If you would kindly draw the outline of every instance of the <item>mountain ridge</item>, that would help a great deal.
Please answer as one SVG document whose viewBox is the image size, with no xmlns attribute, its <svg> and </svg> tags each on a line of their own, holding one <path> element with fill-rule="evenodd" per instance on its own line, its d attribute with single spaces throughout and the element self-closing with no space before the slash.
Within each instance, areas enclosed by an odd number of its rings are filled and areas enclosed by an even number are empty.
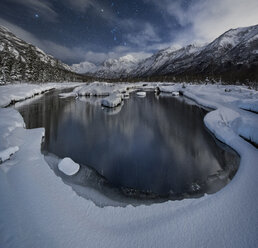
<svg viewBox="0 0 258 248">
<path fill-rule="evenodd" d="M 16 36 L 8 29 L 0 25 L 0 84 L 20 81 L 33 82 L 48 82 L 77 81 L 82 81 L 86 78 L 84 76 L 74 73 L 69 66 L 60 61 L 56 59 L 52 56 L 45 53 L 37 47 L 24 41 Z"/>
<path fill-rule="evenodd" d="M 93 73 L 88 74 L 97 78 L 105 80 L 140 80 L 153 81 L 157 80 L 162 81 L 166 80 L 173 81 L 195 81 L 209 79 L 217 81 L 234 82 L 240 81 L 245 83 L 251 81 L 258 82 L 258 25 L 243 27 L 229 30 L 225 32 L 208 44 L 201 46 L 192 44 L 176 49 L 172 47 L 161 50 L 149 57 L 132 64 L 128 63 L 120 63 L 121 58 L 114 60 L 108 60 L 109 64 L 104 62 L 101 69 L 98 69 Z"/>
</svg>

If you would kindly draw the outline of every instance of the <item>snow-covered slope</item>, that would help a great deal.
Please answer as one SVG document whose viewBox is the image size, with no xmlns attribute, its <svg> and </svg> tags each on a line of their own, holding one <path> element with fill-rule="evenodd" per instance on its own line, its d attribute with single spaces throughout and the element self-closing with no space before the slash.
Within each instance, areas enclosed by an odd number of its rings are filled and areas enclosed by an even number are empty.
<svg viewBox="0 0 258 248">
<path fill-rule="evenodd" d="M 36 82 L 59 81 L 74 81 L 82 78 L 71 71 L 69 66 L 65 64 L 51 56 L 46 54 L 38 48 L 20 39 L 10 32 L 6 27 L 0 26 L 0 83 L 4 83 L 16 81 L 32 81 Z"/>
<path fill-rule="evenodd" d="M 248 27 L 233 29 L 226 32 L 209 44 L 203 45 L 202 46 L 193 44 L 181 48 L 171 47 L 160 51 L 145 60 L 137 61 L 127 56 L 117 59 L 107 60 L 93 75 L 97 77 L 110 79 L 121 78 L 144 78 L 148 77 L 160 80 L 165 77 L 174 79 L 193 80 L 205 79 L 207 77 L 211 79 L 220 80 L 231 82 L 240 81 L 244 82 L 249 81 L 258 81 L 258 25 Z"/>
<path fill-rule="evenodd" d="M 87 61 L 83 62 L 82 62 L 78 64 L 74 64 L 70 67 L 72 71 L 76 72 L 77 73 L 84 74 L 88 73 L 92 73 L 96 72 L 97 68 L 98 67 L 94 64 Z"/>
<path fill-rule="evenodd" d="M 117 59 L 109 59 L 104 62 L 98 69 L 94 75 L 100 78 L 116 78 L 125 77 L 133 71 L 137 66 L 139 62 L 140 61 L 133 56 L 129 54 L 128 55 L 121 57 Z"/>
<path fill-rule="evenodd" d="M 210 77 L 214 78 L 223 76 L 229 80 L 240 80 L 244 78 L 252 80 L 258 79 L 257 71 L 258 67 L 258 25 L 249 27 L 230 30 L 223 34 L 208 45 L 202 47 L 198 47 L 194 45 L 187 46 L 175 51 L 170 49 L 163 50 L 142 62 L 132 76 L 137 77 L 166 75 L 173 76 L 182 76 L 195 79 L 197 76 Z M 224 75 L 231 73 L 235 75 Z"/>
<path fill-rule="evenodd" d="M 148 58 L 140 63 L 133 75 L 134 76 L 138 77 L 143 76 L 155 75 L 160 73 L 169 65 L 173 65 L 173 67 L 176 67 L 176 63 L 180 63 L 182 65 L 192 60 L 192 56 L 199 53 L 203 48 L 199 46 L 195 45 L 188 45 L 188 46 L 178 49 L 168 48 L 160 51 L 149 58 Z"/>
</svg>

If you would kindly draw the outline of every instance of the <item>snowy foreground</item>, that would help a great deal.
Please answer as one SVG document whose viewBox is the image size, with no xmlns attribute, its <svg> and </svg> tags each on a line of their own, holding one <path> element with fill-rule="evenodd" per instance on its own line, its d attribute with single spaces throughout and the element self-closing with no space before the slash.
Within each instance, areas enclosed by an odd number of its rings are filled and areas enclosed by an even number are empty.
<svg viewBox="0 0 258 248">
<path fill-rule="evenodd" d="M 204 120 L 207 127 L 221 140 L 237 151 L 241 157 L 240 167 L 234 179 L 224 188 L 215 194 L 206 196 L 199 199 L 188 199 L 145 206 L 110 207 L 100 208 L 90 201 L 80 197 L 54 173 L 46 163 L 40 151 L 41 140 L 44 133 L 44 129 L 25 130 L 22 116 L 15 110 L 11 108 L 0 108 L 0 154 L 1 158 L 0 167 L 0 247 L 88 247 L 209 247 L 258 247 L 258 189 L 257 185 L 258 171 L 258 150 L 238 135 L 258 143 L 258 115 L 241 108 L 257 111 L 258 107 L 258 93 L 244 87 L 208 85 L 204 86 L 188 85 L 184 88 L 180 85 L 163 86 L 151 84 L 141 88 L 141 92 L 146 88 L 155 88 L 159 86 L 160 91 L 169 93 L 178 91 L 202 105 L 216 110 L 207 114 Z M 66 87 L 70 85 L 54 85 L 48 84 L 43 86 L 31 85 L 12 85 L 0 87 L 0 105 L 4 107 L 17 100 L 21 100 L 42 92 L 51 88 Z M 112 86 L 113 90 L 106 95 L 120 94 L 133 88 L 140 88 L 140 84 L 128 87 L 124 85 Z M 78 86 L 70 96 L 76 96 L 80 92 L 87 92 L 90 86 Z M 100 91 L 100 84 L 93 84 L 91 91 Z M 69 162 L 67 158 L 65 165 Z M 104 88 L 108 89 L 106 84 Z"/>
</svg>

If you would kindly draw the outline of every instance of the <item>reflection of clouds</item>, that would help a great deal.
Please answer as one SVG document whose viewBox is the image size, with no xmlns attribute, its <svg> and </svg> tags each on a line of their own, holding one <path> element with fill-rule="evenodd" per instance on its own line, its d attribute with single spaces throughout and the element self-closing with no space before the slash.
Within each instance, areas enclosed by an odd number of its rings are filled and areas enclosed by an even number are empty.
<svg viewBox="0 0 258 248">
<path fill-rule="evenodd" d="M 109 109 L 102 109 L 98 104 L 86 105 L 82 103 L 67 105 L 65 109 L 69 108 L 68 112 L 73 113 L 73 118 L 80 127 L 83 133 L 87 133 L 84 138 L 88 141 L 84 144 L 85 152 L 90 153 L 97 154 L 97 158 L 92 156 L 89 163 L 96 167 L 102 174 L 111 178 L 116 174 L 120 181 L 129 183 L 133 179 L 128 180 L 128 177 L 133 177 L 136 184 L 141 186 L 142 174 L 144 169 L 148 170 L 148 166 L 141 163 L 152 163 L 151 158 L 149 161 L 147 156 L 157 158 L 158 155 L 157 169 L 148 172 L 150 177 L 143 180 L 148 180 L 158 188 L 160 187 L 160 178 L 167 178 L 168 183 L 171 178 L 165 173 L 173 173 L 183 180 L 193 181 L 199 179 L 205 180 L 207 176 L 214 173 L 221 168 L 216 158 L 213 153 L 216 147 L 208 144 L 213 140 L 203 129 L 203 117 L 204 113 L 196 106 L 186 104 L 182 98 L 166 97 L 162 96 L 158 102 L 153 95 L 145 99 L 135 97 L 124 103 L 124 106 L 113 110 L 117 114 L 112 116 L 105 115 L 104 111 L 108 111 Z M 117 163 L 127 160 L 132 163 L 131 171 L 121 170 L 122 165 Z M 167 172 L 166 164 L 171 164 L 171 168 Z M 157 155 L 147 154 L 152 149 L 152 153 L 157 153 Z M 86 98 L 88 103 L 91 98 Z M 131 157 L 135 155 L 135 159 Z"/>
<path fill-rule="evenodd" d="M 205 112 L 194 105 L 187 104 L 183 98 L 168 97 L 161 94 L 158 100 L 153 93 L 148 92 L 146 98 L 139 98 L 133 93 L 129 101 L 124 101 L 124 105 L 113 109 L 101 108 L 101 98 L 95 97 L 81 97 L 77 99 L 61 99 L 55 98 L 38 107 L 36 113 L 41 112 L 36 119 L 45 119 L 44 124 L 48 133 L 45 144 L 47 150 L 61 157 L 70 157 L 78 163 L 85 164 L 93 167 L 115 184 L 127 186 L 147 190 L 150 185 L 154 192 L 163 192 L 172 188 L 175 192 L 179 192 L 184 188 L 186 183 L 191 183 L 197 180 L 204 180 L 221 168 L 220 164 L 225 163 L 225 159 L 211 137 L 205 130 L 203 126 L 203 119 Z"/>
</svg>

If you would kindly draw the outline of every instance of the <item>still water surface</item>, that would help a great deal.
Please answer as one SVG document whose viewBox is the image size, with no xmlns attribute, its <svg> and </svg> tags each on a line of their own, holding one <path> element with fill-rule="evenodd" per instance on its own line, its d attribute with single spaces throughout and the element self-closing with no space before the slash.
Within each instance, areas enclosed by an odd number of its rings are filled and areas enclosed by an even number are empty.
<svg viewBox="0 0 258 248">
<path fill-rule="evenodd" d="M 231 180 L 237 169 L 240 158 L 233 151 L 217 142 L 204 126 L 203 119 L 207 111 L 197 106 L 192 102 L 182 97 L 172 97 L 168 95 L 157 96 L 154 92 L 148 92 L 146 98 L 139 98 L 133 92 L 129 99 L 124 101 L 123 105 L 115 109 L 109 109 L 101 107 L 99 98 L 58 98 L 59 91 L 53 91 L 26 103 L 19 104 L 15 106 L 23 116 L 27 128 L 45 127 L 45 138 L 42 149 L 45 154 L 54 154 L 60 158 L 69 157 L 86 168 L 92 168 L 96 175 L 101 176 L 106 180 L 105 184 L 118 189 L 125 195 L 133 197 L 157 197 L 175 199 L 206 193 L 212 193 L 223 187 Z M 80 185 L 87 185 L 87 177 L 80 176 Z M 72 177 L 66 180 L 72 181 Z"/>
</svg>

